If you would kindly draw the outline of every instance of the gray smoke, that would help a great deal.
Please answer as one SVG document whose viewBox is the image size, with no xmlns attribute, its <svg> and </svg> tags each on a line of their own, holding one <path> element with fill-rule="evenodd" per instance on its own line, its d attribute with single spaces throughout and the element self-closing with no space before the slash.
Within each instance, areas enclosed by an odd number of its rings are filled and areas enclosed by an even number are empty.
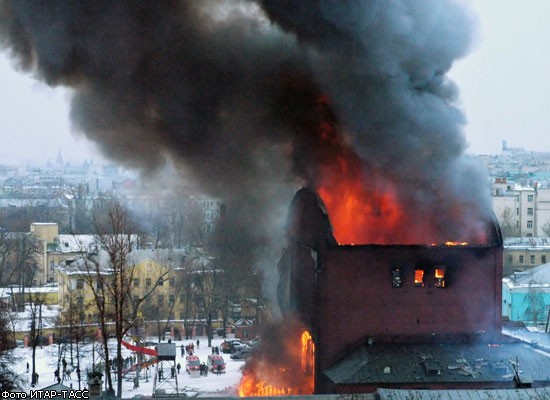
<svg viewBox="0 0 550 400">
<path fill-rule="evenodd" d="M 328 119 L 338 129 L 337 141 L 351 146 L 364 161 L 367 180 L 370 169 L 383 172 L 399 187 L 399 194 L 419 223 L 406 228 L 421 233 L 426 222 L 436 225 L 445 239 L 470 228 L 471 223 L 490 213 L 489 195 L 484 178 L 465 158 L 464 117 L 456 104 L 458 90 L 446 75 L 455 60 L 466 54 L 471 38 L 472 19 L 468 11 L 455 0 L 368 0 L 175 1 L 139 0 L 49 1 L 1 0 L 0 5 L 0 42 L 19 65 L 52 86 L 66 86 L 74 89 L 71 113 L 72 124 L 100 146 L 106 156 L 124 165 L 146 171 L 158 169 L 169 160 L 177 165 L 184 177 L 197 183 L 208 194 L 237 201 L 246 200 L 239 213 L 242 222 L 258 237 L 280 238 L 283 218 L 293 192 L 302 184 L 315 186 L 318 169 L 339 145 L 319 142 L 318 126 Z M 456 214 L 455 205 L 468 204 L 474 218 Z M 328 104 L 318 105 L 321 94 L 328 98 Z"/>
</svg>

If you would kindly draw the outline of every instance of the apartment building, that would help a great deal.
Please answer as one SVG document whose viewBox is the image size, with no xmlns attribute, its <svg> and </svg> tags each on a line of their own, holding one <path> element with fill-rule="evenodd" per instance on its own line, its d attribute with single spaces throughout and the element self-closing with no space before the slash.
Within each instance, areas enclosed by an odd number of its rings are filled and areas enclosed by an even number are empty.
<svg viewBox="0 0 550 400">
<path fill-rule="evenodd" d="M 493 183 L 492 190 L 493 208 L 496 216 L 503 230 L 503 234 L 507 236 L 530 237 L 549 236 L 550 230 L 550 187 L 524 187 L 517 185 L 512 186 L 507 184 L 505 179 L 498 178 Z"/>
<path fill-rule="evenodd" d="M 546 263 L 550 263 L 550 237 L 514 237 L 512 238 L 505 238 L 503 246 L 504 248 L 503 263 L 504 265 L 503 276 L 509 276 L 517 272 L 522 272 Z"/>
</svg>

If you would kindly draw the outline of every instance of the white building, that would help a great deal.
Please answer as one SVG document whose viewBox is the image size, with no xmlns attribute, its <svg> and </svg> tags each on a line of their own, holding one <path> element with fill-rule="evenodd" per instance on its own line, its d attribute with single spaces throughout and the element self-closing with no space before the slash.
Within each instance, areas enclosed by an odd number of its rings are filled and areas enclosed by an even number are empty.
<svg viewBox="0 0 550 400">
<path fill-rule="evenodd" d="M 507 226 L 511 226 L 515 228 L 513 236 L 530 237 L 536 237 L 549 236 L 545 231 L 545 225 L 550 225 L 550 188 L 539 188 L 515 186 L 511 187 L 506 185 L 506 182 L 502 180 L 496 180 L 493 184 L 492 192 L 493 196 L 493 209 L 503 229 Z"/>
</svg>

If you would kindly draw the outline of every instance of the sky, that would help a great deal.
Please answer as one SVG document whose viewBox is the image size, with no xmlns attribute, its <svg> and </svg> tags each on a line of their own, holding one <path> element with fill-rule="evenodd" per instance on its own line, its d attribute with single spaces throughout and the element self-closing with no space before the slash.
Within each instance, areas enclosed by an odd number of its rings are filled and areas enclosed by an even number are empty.
<svg viewBox="0 0 550 400">
<path fill-rule="evenodd" d="M 464 59 L 457 61 L 448 76 L 457 83 L 461 93 L 459 106 L 464 111 L 467 121 L 465 131 L 468 147 L 467 154 L 498 154 L 502 147 L 502 141 L 506 140 L 509 147 L 521 147 L 536 151 L 550 151 L 550 140 L 546 139 L 550 129 L 550 119 L 548 115 L 548 95 L 550 88 L 550 54 L 547 50 L 547 41 L 550 34 L 550 0 L 466 0 L 478 18 L 479 26 L 471 51 Z M 91 158 L 97 163 L 103 159 L 93 144 L 82 135 L 72 130 L 69 120 L 69 102 L 70 92 L 61 88 L 51 88 L 35 79 L 27 73 L 16 71 L 7 53 L 0 53 L 0 135 L 2 142 L 0 149 L 0 164 L 8 164 L 21 161 L 40 163 L 55 159 L 59 150 L 64 160 L 76 164 Z"/>
<path fill-rule="evenodd" d="M 468 121 L 465 130 L 469 145 L 468 152 L 476 154 L 498 154 L 502 147 L 502 141 L 506 140 L 509 147 L 520 147 L 534 151 L 550 151 L 550 121 L 549 115 L 550 71 L 550 52 L 548 52 L 548 41 L 550 37 L 550 2 L 546 0 L 469 0 L 471 7 L 477 15 L 479 24 L 477 39 L 471 52 L 466 58 L 457 62 L 450 74 L 460 88 L 462 105 Z"/>
<path fill-rule="evenodd" d="M 52 88 L 33 78 L 30 74 L 17 71 L 6 53 L 0 53 L 0 135 L 2 142 L 0 149 L 0 164 L 10 164 L 23 161 L 43 163 L 49 160 L 55 160 L 59 150 L 64 160 L 73 163 L 81 163 L 86 159 L 101 159 L 94 145 L 88 141 L 81 135 L 77 134 L 71 130 L 69 119 L 69 92 L 62 88 Z"/>
</svg>

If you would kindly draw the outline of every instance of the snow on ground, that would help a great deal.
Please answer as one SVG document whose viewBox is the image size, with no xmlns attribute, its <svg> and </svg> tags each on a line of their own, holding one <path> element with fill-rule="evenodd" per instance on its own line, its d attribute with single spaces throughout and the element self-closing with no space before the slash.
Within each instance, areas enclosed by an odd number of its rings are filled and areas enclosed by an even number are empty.
<svg viewBox="0 0 550 400">
<path fill-rule="evenodd" d="M 173 341 L 176 345 L 176 363 L 181 363 L 181 371 L 178 376 L 178 393 L 185 393 L 190 396 L 205 397 L 238 397 L 237 390 L 241 376 L 240 368 L 244 365 L 244 361 L 230 359 L 229 354 L 221 354 L 226 361 L 226 373 L 216 375 L 210 371 L 206 377 L 200 376 L 190 376 L 185 370 L 185 358 L 181 357 L 180 344 L 195 343 L 195 350 L 194 354 L 199 356 L 201 363 L 207 361 L 207 356 L 212 353 L 212 348 L 207 346 L 207 337 L 196 337 L 192 340 L 184 341 Z M 36 370 L 39 375 L 39 383 L 32 389 L 30 384 L 32 368 L 32 349 L 20 347 L 14 349 L 12 353 L 15 359 L 13 369 L 24 381 L 24 389 L 27 393 L 31 390 L 44 388 L 57 382 L 53 373 L 58 367 L 58 360 L 64 356 L 69 364 L 71 359 L 69 345 L 59 345 L 55 344 L 36 348 Z M 76 389 L 88 387 L 85 381 L 87 367 L 91 369 L 94 359 L 96 363 L 100 360 L 97 352 L 100 346 L 98 342 L 93 350 L 91 344 L 81 345 L 80 354 L 81 381 L 80 386 L 75 372 L 77 363 L 76 346 L 73 346 L 73 361 L 74 367 L 71 376 L 72 380 L 65 379 L 61 382 Z M 154 368 L 150 367 L 147 381 L 142 370 L 139 388 L 134 389 L 133 378 L 136 374 L 131 372 L 127 374 L 123 382 L 123 398 L 131 398 L 137 395 L 149 396 L 153 394 L 154 379 L 150 375 L 154 372 Z M 160 385 L 157 381 L 157 388 L 165 389 L 168 394 L 174 386 L 167 382 Z M 214 338 L 211 346 L 220 346 L 224 338 Z M 123 347 L 123 358 L 135 354 Z M 112 341 L 112 347 L 111 359 L 115 354 L 116 342 Z M 27 361 L 31 367 L 30 373 L 25 372 Z M 113 386 L 116 392 L 116 382 L 113 375 Z M 197 349 L 196 339 L 200 339 L 200 345 Z M 58 353 L 65 351 L 62 357 Z M 165 363 L 165 369 L 169 365 Z"/>
</svg>

